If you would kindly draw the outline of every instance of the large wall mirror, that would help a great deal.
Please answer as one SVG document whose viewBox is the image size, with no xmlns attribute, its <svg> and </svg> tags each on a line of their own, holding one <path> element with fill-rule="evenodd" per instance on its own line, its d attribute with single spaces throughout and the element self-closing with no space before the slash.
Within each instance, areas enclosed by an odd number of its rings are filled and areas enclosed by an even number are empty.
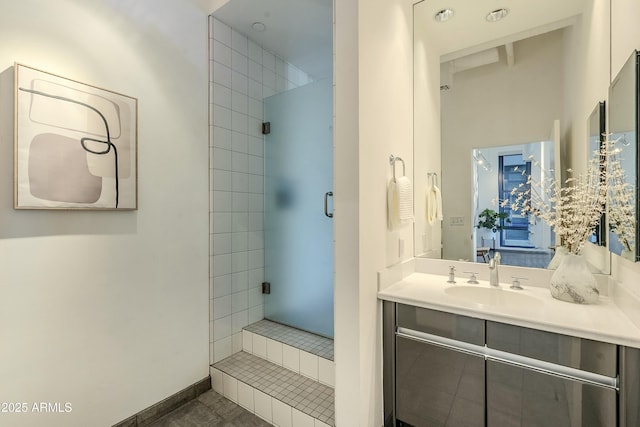
<svg viewBox="0 0 640 427">
<path fill-rule="evenodd" d="M 611 83 L 609 98 L 609 106 L 610 138 L 615 144 L 609 156 L 610 183 L 609 200 L 609 248 L 611 252 L 633 261 L 640 261 L 640 243 L 638 226 L 638 191 L 639 185 L 638 158 L 640 139 L 638 128 L 640 120 L 640 55 L 639 51 L 634 51 Z"/>
<path fill-rule="evenodd" d="M 498 204 L 523 178 L 522 171 L 561 180 L 567 168 L 586 169 L 589 144 L 587 122 L 596 102 L 605 98 L 601 89 L 596 95 L 590 82 L 597 81 L 597 88 L 609 87 L 609 1 L 581 0 L 515 2 L 505 11 L 497 10 L 493 1 L 426 0 L 414 5 L 414 118 L 415 256 L 486 263 L 495 251 L 500 251 L 503 264 L 546 268 L 554 254 L 555 236 L 552 229 L 538 219 L 509 211 Z M 594 272 L 609 273 L 610 253 L 595 240 L 588 245 Z M 435 202 L 429 187 L 440 186 L 442 221 L 434 220 L 428 213 Z M 580 65 L 596 61 L 597 73 Z"/>
</svg>

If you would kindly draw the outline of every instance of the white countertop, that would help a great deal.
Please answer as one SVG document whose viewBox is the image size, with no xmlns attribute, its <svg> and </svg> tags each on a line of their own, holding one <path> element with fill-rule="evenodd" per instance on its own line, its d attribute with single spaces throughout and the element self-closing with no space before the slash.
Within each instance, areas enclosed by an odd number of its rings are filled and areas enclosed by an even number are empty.
<svg viewBox="0 0 640 427">
<path fill-rule="evenodd" d="M 522 295 L 528 295 L 535 299 L 534 304 L 520 304 L 516 307 L 504 305 L 485 305 L 449 294 L 445 290 L 450 287 L 470 286 L 490 288 L 488 281 L 482 280 L 476 285 L 468 284 L 466 279 L 458 278 L 456 284 L 447 284 L 447 276 L 417 272 L 407 272 L 378 292 L 379 299 L 432 309 L 515 325 L 617 344 L 640 348 L 640 328 L 630 320 L 611 298 L 602 295 L 597 304 L 585 305 L 564 302 L 553 298 L 547 288 L 523 285 L 524 290 L 510 290 L 508 284 L 501 283 L 501 288 L 495 292 L 513 292 Z"/>
</svg>

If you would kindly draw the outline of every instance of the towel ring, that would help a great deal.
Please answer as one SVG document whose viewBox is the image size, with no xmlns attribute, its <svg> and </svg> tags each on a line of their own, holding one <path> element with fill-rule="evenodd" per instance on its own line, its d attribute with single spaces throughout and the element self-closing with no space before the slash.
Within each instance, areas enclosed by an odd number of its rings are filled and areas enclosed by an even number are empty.
<svg viewBox="0 0 640 427">
<path fill-rule="evenodd" d="M 436 186 L 438 185 L 438 174 L 435 172 L 428 172 L 427 175 L 428 178 L 431 178 L 432 184 Z"/>
<path fill-rule="evenodd" d="M 393 179 L 395 183 L 396 181 L 396 172 L 395 170 L 396 162 L 399 161 L 402 163 L 403 173 L 402 171 L 402 176 L 405 176 L 406 171 L 405 164 L 404 160 L 402 158 L 392 155 L 390 155 L 389 160 L 390 163 L 393 167 Z"/>
</svg>

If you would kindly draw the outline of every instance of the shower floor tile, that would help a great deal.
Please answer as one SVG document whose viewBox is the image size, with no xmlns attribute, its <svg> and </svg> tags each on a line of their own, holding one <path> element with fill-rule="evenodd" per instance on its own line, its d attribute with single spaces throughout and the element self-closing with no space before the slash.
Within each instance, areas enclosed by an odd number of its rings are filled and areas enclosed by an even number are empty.
<svg viewBox="0 0 640 427">
<path fill-rule="evenodd" d="M 291 346 L 329 360 L 334 360 L 334 351 L 333 340 L 328 338 L 324 337 L 272 321 L 264 319 L 255 323 L 251 324 L 244 328 L 245 330 Z"/>
<path fill-rule="evenodd" d="M 334 403 L 334 389 L 258 357 L 245 352 L 239 352 L 211 366 L 278 400 L 333 427 L 335 414 Z"/>
</svg>

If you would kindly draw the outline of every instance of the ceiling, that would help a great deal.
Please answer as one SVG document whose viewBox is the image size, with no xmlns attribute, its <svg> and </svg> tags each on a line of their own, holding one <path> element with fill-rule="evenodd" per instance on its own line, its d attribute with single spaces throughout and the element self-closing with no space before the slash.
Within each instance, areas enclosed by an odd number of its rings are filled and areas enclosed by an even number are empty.
<svg viewBox="0 0 640 427">
<path fill-rule="evenodd" d="M 433 45 L 438 47 L 443 60 L 453 59 L 488 48 L 500 45 L 566 26 L 573 22 L 571 18 L 581 14 L 583 10 L 591 1 L 579 0 L 426 0 L 414 6 L 414 26 L 424 25 L 429 35 L 429 39 L 434 41 Z M 508 9 L 509 13 L 503 20 L 491 23 L 484 18 L 489 12 L 502 8 Z M 453 9 L 454 15 L 452 19 L 440 24 L 433 19 L 436 12 L 446 8 Z"/>
<path fill-rule="evenodd" d="M 272 52 L 304 71 L 316 80 L 332 76 L 333 63 L 333 0 L 230 0 L 213 13 L 215 17 L 260 45 L 267 50 Z M 254 22 L 262 22 L 266 27 L 265 31 L 257 32 L 251 27 Z"/>
</svg>

